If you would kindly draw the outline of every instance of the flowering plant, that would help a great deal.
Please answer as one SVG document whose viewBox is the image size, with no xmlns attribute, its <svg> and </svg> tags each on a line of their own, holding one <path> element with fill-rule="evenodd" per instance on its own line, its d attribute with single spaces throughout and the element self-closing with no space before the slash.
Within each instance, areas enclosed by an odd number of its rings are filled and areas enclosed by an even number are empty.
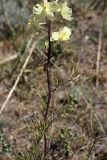
<svg viewBox="0 0 107 160">
<path fill-rule="evenodd" d="M 68 21 L 71 21 L 72 19 L 72 9 L 68 7 L 67 2 L 62 3 L 57 0 L 51 0 L 53 1 L 47 0 L 43 0 L 43 3 L 34 5 L 33 10 L 32 16 L 30 20 L 29 19 L 29 23 L 31 26 L 35 26 L 38 27 L 44 24 L 47 28 L 48 41 L 47 43 L 45 42 L 46 46 L 47 44 L 46 51 L 47 60 L 44 66 L 46 72 L 47 78 L 48 89 L 46 106 L 44 111 L 44 115 L 43 116 L 45 125 L 47 126 L 48 122 L 49 112 L 51 104 L 52 91 L 51 82 L 51 59 L 52 47 L 51 47 L 53 42 L 56 41 L 66 41 L 70 39 L 71 32 L 72 30 L 66 26 L 61 27 L 58 31 L 52 31 L 52 27 L 51 27 L 53 22 L 57 19 L 57 16 L 59 16 Z M 44 158 L 45 160 L 48 151 L 47 138 L 45 131 L 44 133 Z"/>
<path fill-rule="evenodd" d="M 33 9 L 33 13 L 32 17 L 29 21 L 30 26 L 31 25 L 40 26 L 41 24 L 45 24 L 42 22 L 44 22 L 46 18 L 51 21 L 55 21 L 55 20 L 57 16 L 58 15 L 59 15 L 64 19 L 68 21 L 72 21 L 73 17 L 72 19 L 72 9 L 68 7 L 67 2 L 62 3 L 57 0 L 56 1 L 54 0 L 51 2 L 46 1 L 48 0 L 44 0 L 44 2 L 43 3 L 34 5 Z M 71 33 L 71 29 L 65 26 L 59 29 L 59 30 L 60 31 L 54 32 L 52 34 L 51 40 L 54 41 L 65 41 L 69 40 Z"/>
</svg>

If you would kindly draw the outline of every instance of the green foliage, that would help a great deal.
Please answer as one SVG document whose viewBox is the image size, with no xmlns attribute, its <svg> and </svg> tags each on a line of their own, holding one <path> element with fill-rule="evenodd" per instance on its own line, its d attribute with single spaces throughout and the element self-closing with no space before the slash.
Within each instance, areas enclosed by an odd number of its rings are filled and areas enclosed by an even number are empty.
<svg viewBox="0 0 107 160">
<path fill-rule="evenodd" d="M 8 142 L 5 134 L 2 128 L 0 128 L 0 154 L 3 154 L 8 153 L 12 150 L 11 149 L 9 142 Z"/>
<path fill-rule="evenodd" d="M 64 157 L 62 158 L 67 159 L 69 155 L 70 150 L 71 152 L 70 148 L 71 150 L 70 146 L 70 142 L 69 144 L 70 140 L 70 137 L 72 137 L 71 130 L 67 128 L 62 128 L 64 129 L 59 130 L 59 132 L 55 134 L 57 136 L 53 137 L 53 138 L 51 142 L 50 148 L 51 152 L 51 154 L 52 158 L 56 158 L 55 157 L 57 158 Z"/>
<path fill-rule="evenodd" d="M 72 88 L 71 89 L 68 97 L 66 103 L 63 107 L 62 111 L 61 112 L 61 117 L 66 118 L 71 118 L 73 114 L 74 115 L 77 114 L 77 107 L 79 100 L 79 95 L 78 90 L 79 88 L 74 85 L 70 87 Z"/>
<path fill-rule="evenodd" d="M 26 121 L 27 128 L 28 134 L 29 132 L 30 140 L 31 146 L 28 150 L 26 147 L 23 151 L 19 150 L 18 152 L 17 149 L 15 154 L 16 156 L 16 160 L 42 160 L 43 158 L 43 144 L 42 140 L 45 133 L 46 134 L 48 130 L 52 123 L 51 119 L 47 124 L 42 120 L 41 121 L 39 117 L 37 121 L 34 117 L 33 117 L 30 122 L 27 123 Z"/>
<path fill-rule="evenodd" d="M 75 114 L 76 112 L 76 106 L 78 102 L 77 99 L 77 97 L 70 95 L 67 100 L 67 103 L 62 110 L 61 115 L 61 117 L 66 118 L 70 118 L 72 114 Z"/>
</svg>

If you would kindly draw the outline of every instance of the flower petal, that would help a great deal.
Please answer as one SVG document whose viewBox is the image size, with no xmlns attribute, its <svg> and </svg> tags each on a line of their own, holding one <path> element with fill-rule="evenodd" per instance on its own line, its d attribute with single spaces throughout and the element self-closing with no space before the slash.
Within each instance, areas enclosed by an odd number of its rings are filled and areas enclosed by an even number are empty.
<svg viewBox="0 0 107 160">
<path fill-rule="evenodd" d="M 58 41 L 59 39 L 59 33 L 57 32 L 53 32 L 52 34 L 51 41 Z"/>
<path fill-rule="evenodd" d="M 52 34 L 51 41 L 66 41 L 70 39 L 71 31 L 71 29 L 65 26 L 66 27 L 62 28 L 57 32 L 53 32 Z"/>
<path fill-rule="evenodd" d="M 43 7 L 41 5 L 37 4 L 35 4 L 37 5 L 33 7 L 33 14 L 40 15 L 42 12 L 43 11 Z"/>
<path fill-rule="evenodd" d="M 67 2 L 65 2 L 65 4 L 64 2 L 60 11 L 60 13 L 64 19 L 68 20 L 69 21 L 73 20 L 72 19 L 71 15 L 72 17 L 72 9 L 67 6 Z"/>
</svg>

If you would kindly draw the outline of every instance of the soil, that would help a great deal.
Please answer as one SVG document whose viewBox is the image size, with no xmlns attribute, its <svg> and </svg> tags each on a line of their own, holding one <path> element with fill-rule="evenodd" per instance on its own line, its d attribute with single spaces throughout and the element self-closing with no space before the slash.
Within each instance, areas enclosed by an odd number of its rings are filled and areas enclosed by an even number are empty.
<svg viewBox="0 0 107 160">
<path fill-rule="evenodd" d="M 85 1 L 80 3 L 80 1 L 72 1 L 71 5 L 73 9 L 73 15 L 74 19 L 71 25 L 72 27 L 72 35 L 70 40 L 65 44 L 60 44 L 60 47 L 56 45 L 54 50 L 52 59 L 57 67 L 51 65 L 53 90 L 58 83 L 61 84 L 53 94 L 52 104 L 53 108 L 50 109 L 50 114 L 55 120 L 50 131 L 50 136 L 55 138 L 60 135 L 62 130 L 69 129 L 72 133 L 72 137 L 67 130 L 68 140 L 66 136 L 66 139 L 72 143 L 70 143 L 71 151 L 69 154 L 71 160 L 84 160 L 89 153 L 89 160 L 107 160 L 107 136 L 106 138 L 107 130 L 107 52 L 106 54 L 107 46 L 107 10 L 102 10 L 101 8 L 93 9 L 93 6 L 89 7 L 89 2 Z M 25 148 L 29 149 L 31 146 L 30 139 L 33 135 L 28 133 L 28 125 L 32 124 L 32 119 L 38 120 L 42 118 L 42 102 L 41 97 L 46 98 L 47 87 L 46 80 L 46 74 L 36 53 L 34 52 L 14 92 L 0 116 L 0 126 L 3 130 L 8 140 L 12 147 L 19 151 Z M 19 32 L 14 35 L 8 37 L 8 35 L 1 36 L 0 47 L 0 106 L 2 106 L 16 79 L 28 54 L 24 52 L 29 39 L 31 30 L 27 27 L 22 27 Z M 99 69 L 96 68 L 100 42 L 101 40 L 101 45 Z M 8 159 L 12 157 L 11 153 L 7 155 Z M 15 55 L 18 55 L 17 58 L 9 59 Z M 59 158 L 63 157 L 61 154 Z"/>
</svg>

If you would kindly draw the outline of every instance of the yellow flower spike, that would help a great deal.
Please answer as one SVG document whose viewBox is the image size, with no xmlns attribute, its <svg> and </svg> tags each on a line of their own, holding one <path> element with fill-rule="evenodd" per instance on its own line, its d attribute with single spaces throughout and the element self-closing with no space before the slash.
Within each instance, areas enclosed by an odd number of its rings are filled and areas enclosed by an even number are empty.
<svg viewBox="0 0 107 160">
<path fill-rule="evenodd" d="M 71 31 L 71 29 L 65 26 L 65 27 L 60 29 L 59 32 L 53 32 L 52 34 L 51 41 L 66 41 L 70 39 Z"/>
<path fill-rule="evenodd" d="M 67 6 L 67 2 L 64 2 L 62 5 L 62 7 L 58 9 L 58 12 L 61 14 L 63 18 L 69 21 L 73 20 L 72 19 L 71 15 L 72 17 L 72 9 Z"/>
</svg>

